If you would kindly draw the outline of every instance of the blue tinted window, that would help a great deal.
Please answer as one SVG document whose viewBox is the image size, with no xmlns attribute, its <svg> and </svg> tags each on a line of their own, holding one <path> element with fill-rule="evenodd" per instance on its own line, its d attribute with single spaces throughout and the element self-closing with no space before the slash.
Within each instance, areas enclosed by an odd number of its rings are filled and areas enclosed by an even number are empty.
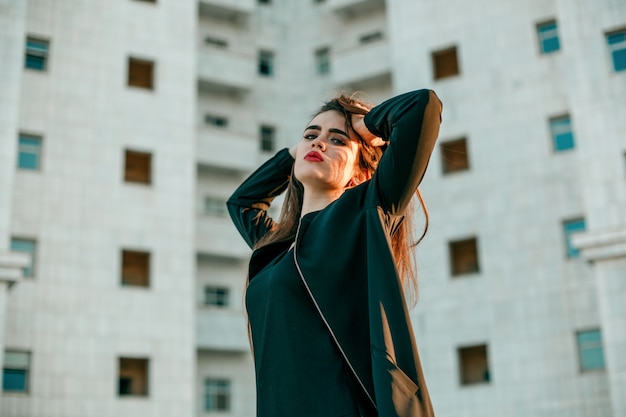
<svg viewBox="0 0 626 417">
<path fill-rule="evenodd" d="M 48 53 L 48 45 L 49 45 L 47 41 L 30 38 L 27 38 L 26 46 L 25 63 L 25 68 L 41 71 L 45 70 L 47 61 Z"/>
<path fill-rule="evenodd" d="M 21 169 L 37 170 L 40 168 L 41 150 L 42 142 L 41 138 L 35 137 L 34 136 L 20 135 L 18 145 L 18 155 L 17 166 Z"/>
<path fill-rule="evenodd" d="M 537 33 L 539 41 L 540 47 L 540 51 L 544 54 L 546 54 L 558 51 L 560 48 L 560 44 L 558 34 L 558 30 L 556 21 L 549 22 L 537 25 Z"/>
<path fill-rule="evenodd" d="M 31 256 L 30 265 L 23 269 L 23 273 L 24 277 L 30 277 L 34 276 L 34 261 L 36 249 L 36 242 L 32 240 L 29 240 L 13 238 L 11 241 L 11 250 L 16 252 L 20 252 L 29 253 Z"/>
<path fill-rule="evenodd" d="M 24 392 L 27 388 L 27 371 L 22 369 L 9 369 L 5 368 L 3 371 L 3 391 Z"/>
<path fill-rule="evenodd" d="M 613 64 L 614 71 L 621 71 L 626 70 L 626 31 L 619 32 L 607 35 L 607 41 Z"/>
<path fill-rule="evenodd" d="M 590 330 L 592 331 L 579 332 L 577 335 L 578 351 L 579 349 L 580 366 L 582 371 L 596 370 L 605 368 L 603 349 L 600 330 Z"/>
<path fill-rule="evenodd" d="M 556 152 L 574 148 L 575 145 L 571 122 L 571 118 L 567 115 L 562 117 L 554 118 L 550 120 L 550 127 L 553 143 L 553 148 Z"/>
<path fill-rule="evenodd" d="M 567 257 L 574 258 L 579 256 L 579 252 L 572 244 L 571 239 L 571 235 L 576 232 L 584 231 L 586 227 L 584 219 L 574 219 L 576 220 L 565 221 L 563 224 L 566 243 Z"/>
</svg>

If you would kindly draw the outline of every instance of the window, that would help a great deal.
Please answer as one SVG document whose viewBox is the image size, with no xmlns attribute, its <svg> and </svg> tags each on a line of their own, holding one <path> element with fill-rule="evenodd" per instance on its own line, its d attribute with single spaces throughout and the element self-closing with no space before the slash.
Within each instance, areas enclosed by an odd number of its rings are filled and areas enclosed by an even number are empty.
<svg viewBox="0 0 626 417">
<path fill-rule="evenodd" d="M 626 70 L 626 29 L 614 32 L 613 32 L 606 35 L 606 37 L 613 64 L 613 69 L 617 72 Z"/>
<path fill-rule="evenodd" d="M 48 64 L 49 45 L 49 41 L 32 37 L 27 37 L 26 43 L 25 64 L 25 68 L 39 71 L 43 71 L 47 70 Z"/>
<path fill-rule="evenodd" d="M 271 152 L 274 150 L 275 142 L 275 129 L 270 126 L 264 125 L 260 127 L 260 145 L 261 151 L 267 152 Z"/>
<path fill-rule="evenodd" d="M 467 142 L 465 138 L 454 140 L 441 143 L 440 147 L 442 163 L 442 169 L 444 174 L 448 174 L 456 172 L 465 171 L 469 169 L 469 162 L 467 150 Z"/>
<path fill-rule="evenodd" d="M 134 0 L 136 1 L 150 3 L 156 3 L 156 0 Z"/>
<path fill-rule="evenodd" d="M 148 287 L 150 283 L 150 253 L 130 250 L 122 250 L 122 257 L 121 284 L 125 286 L 133 286 Z"/>
<path fill-rule="evenodd" d="M 148 396 L 149 388 L 149 363 L 148 359 L 142 358 L 122 358 L 124 357 L 118 359 L 118 396 Z"/>
<path fill-rule="evenodd" d="M 577 332 L 577 341 L 581 372 L 605 369 L 605 365 L 602 342 L 601 332 L 599 329 Z"/>
<path fill-rule="evenodd" d="M 205 117 L 205 124 L 215 126 L 213 127 L 218 127 L 223 128 L 228 126 L 228 120 L 226 117 L 210 114 L 206 114 Z"/>
<path fill-rule="evenodd" d="M 362 36 L 358 39 L 361 44 L 365 44 L 373 42 L 380 40 L 382 40 L 384 36 L 382 32 L 381 31 L 377 31 Z"/>
<path fill-rule="evenodd" d="M 560 44 L 558 34 L 558 28 L 555 19 L 544 23 L 537 24 L 536 28 L 539 44 L 539 49 L 542 54 L 547 54 L 555 52 L 560 49 Z"/>
<path fill-rule="evenodd" d="M 571 119 L 569 115 L 560 116 L 552 118 L 549 120 L 554 152 L 558 152 L 574 148 L 575 144 L 572 129 Z"/>
<path fill-rule="evenodd" d="M 327 75 L 330 71 L 330 49 L 326 46 L 315 51 L 315 58 L 316 64 L 317 74 L 322 75 Z"/>
<path fill-rule="evenodd" d="M 19 351 L 8 350 L 4 352 L 3 377 L 3 392 L 23 392 L 25 393 L 29 391 L 30 356 L 31 353 Z"/>
<path fill-rule="evenodd" d="M 487 349 L 487 345 L 475 345 L 477 346 L 463 347 L 458 349 L 458 353 L 460 377 L 460 384 L 465 385 L 487 383 L 491 381 L 488 362 Z"/>
<path fill-rule="evenodd" d="M 565 238 L 567 254 L 567 258 L 575 258 L 579 256 L 579 252 L 577 248 L 574 247 L 571 241 L 571 235 L 576 232 L 584 231 L 586 227 L 585 225 L 585 221 L 582 217 L 577 219 L 569 220 L 563 222 L 563 226 Z"/>
<path fill-rule="evenodd" d="M 273 75 L 274 55 L 271 51 L 259 51 L 258 60 L 259 60 L 258 65 L 258 70 L 259 74 L 263 75 L 268 77 Z"/>
<path fill-rule="evenodd" d="M 42 138 L 38 136 L 24 134 L 20 134 L 18 141 L 18 157 L 17 166 L 19 169 L 30 170 L 39 170 L 41 166 Z"/>
<path fill-rule="evenodd" d="M 128 85 L 135 87 L 152 90 L 154 87 L 154 63 L 151 61 L 133 58 L 129 58 L 128 63 Z"/>
<path fill-rule="evenodd" d="M 227 211 L 226 200 L 220 198 L 209 196 L 210 197 L 205 197 L 204 202 L 204 210 L 206 214 L 221 216 L 225 216 L 228 214 Z"/>
<path fill-rule="evenodd" d="M 460 74 L 457 56 L 457 49 L 455 45 L 454 47 L 453 47 L 433 52 L 432 56 L 434 79 L 441 79 Z"/>
<path fill-rule="evenodd" d="M 271 4 L 271 0 L 258 0 L 259 5 L 260 4 L 264 4 L 266 5 Z"/>
<path fill-rule="evenodd" d="M 207 36 L 206 38 L 205 36 L 205 44 L 213 46 L 219 48 L 227 48 L 228 44 L 228 42 L 227 41 L 220 38 L 216 38 L 211 36 Z"/>
<path fill-rule="evenodd" d="M 451 272 L 453 276 L 455 276 L 479 272 L 479 267 L 477 245 L 477 239 L 473 237 L 472 238 L 450 242 L 449 244 L 449 248 L 451 264 Z"/>
<path fill-rule="evenodd" d="M 225 307 L 229 305 L 229 288 L 206 286 L 205 289 L 205 304 L 211 306 Z"/>
<path fill-rule="evenodd" d="M 125 152 L 125 174 L 124 178 L 126 182 L 130 182 L 146 184 L 151 184 L 151 155 L 150 153 L 127 150 Z"/>
<path fill-rule="evenodd" d="M 11 251 L 26 253 L 30 254 L 30 261 L 28 266 L 23 269 L 23 277 L 34 277 L 35 273 L 36 249 L 37 245 L 35 240 L 30 239 L 12 238 L 11 241 Z"/>
<path fill-rule="evenodd" d="M 230 381 L 222 379 L 207 379 L 205 382 L 205 411 L 230 411 L 231 389 Z"/>
</svg>

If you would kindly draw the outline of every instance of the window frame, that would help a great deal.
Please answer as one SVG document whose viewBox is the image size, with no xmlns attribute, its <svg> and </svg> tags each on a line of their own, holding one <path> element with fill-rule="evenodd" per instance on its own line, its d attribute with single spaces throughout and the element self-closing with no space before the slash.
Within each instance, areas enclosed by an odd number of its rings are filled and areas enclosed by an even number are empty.
<svg viewBox="0 0 626 417">
<path fill-rule="evenodd" d="M 459 77 L 461 74 L 459 55 L 459 48 L 456 44 L 431 51 L 431 62 L 434 81 L 438 81 L 445 80 L 449 78 Z M 445 59 L 445 57 L 449 54 L 454 57 L 454 65 L 450 67 L 455 71 L 452 72 L 446 72 L 441 70 L 448 68 L 440 59 Z"/>
<path fill-rule="evenodd" d="M 122 288 L 142 288 L 149 289 L 152 284 L 152 267 L 153 257 L 151 252 L 146 250 L 133 249 L 129 248 L 122 248 L 120 251 L 120 256 L 119 283 Z M 125 260 L 129 262 L 138 260 L 142 261 L 141 268 L 142 275 L 139 280 L 135 275 L 129 278 L 129 271 L 125 267 Z"/>
<path fill-rule="evenodd" d="M 27 253 L 30 255 L 30 265 L 22 269 L 23 278 L 28 279 L 35 279 L 37 275 L 38 270 L 37 266 L 38 250 L 38 243 L 37 239 L 21 236 L 11 236 L 10 245 L 10 249 L 12 252 Z M 14 241 L 29 242 L 33 244 L 33 251 L 31 252 L 21 250 L 14 247 Z M 27 273 L 27 270 L 30 270 L 30 273 Z"/>
<path fill-rule="evenodd" d="M 124 148 L 123 181 L 126 184 L 132 184 L 146 186 L 152 186 L 154 182 L 153 174 L 154 170 L 154 154 L 147 151 L 129 148 Z M 133 158 L 139 158 L 143 160 L 138 160 L 134 162 L 141 162 L 142 167 L 144 163 L 143 159 L 147 159 L 147 172 L 141 176 L 141 180 L 139 176 L 135 176 L 139 169 L 129 170 L 129 162 L 132 167 Z M 129 161 L 129 155 L 131 158 Z"/>
<path fill-rule="evenodd" d="M 273 125 L 263 124 L 259 128 L 259 148 L 261 152 L 271 153 L 275 151 L 276 147 L 276 129 Z M 271 146 L 267 146 L 268 142 Z"/>
<path fill-rule="evenodd" d="M 601 328 L 593 328 L 576 331 L 575 336 L 578 359 L 579 372 L 584 374 L 592 372 L 606 372 L 606 361 L 604 353 L 604 346 Z M 593 349 L 597 349 L 600 348 L 601 367 L 593 367 L 589 368 L 585 366 L 584 352 L 587 352 Z M 596 342 L 600 346 L 596 346 L 584 348 L 580 343 L 585 343 L 581 339 L 581 335 L 590 334 L 592 333 L 598 333 L 599 338 Z M 587 340 L 586 343 L 589 343 Z"/>
<path fill-rule="evenodd" d="M 554 153 L 558 153 L 570 151 L 576 149 L 576 142 L 573 130 L 573 124 L 571 116 L 569 113 L 564 113 L 557 116 L 553 116 L 549 118 L 548 123 L 552 144 L 552 149 Z M 567 135 L 569 134 L 571 141 L 571 147 L 558 147 L 559 140 L 559 136 L 563 142 L 563 136 Z M 565 131 L 562 126 L 558 126 L 556 125 L 565 121 L 567 121 L 568 131 Z"/>
<path fill-rule="evenodd" d="M 133 89 L 151 91 L 156 91 L 156 61 L 152 59 L 139 57 L 131 55 L 127 57 L 127 78 L 126 87 Z M 136 80 L 136 73 L 133 77 L 133 65 L 149 67 L 148 82 L 146 83 L 138 83 Z M 137 66 L 136 70 L 140 70 Z"/>
<path fill-rule="evenodd" d="M 575 233 L 583 232 L 587 229 L 586 220 L 584 216 L 575 217 L 566 219 L 561 222 L 561 226 L 564 239 L 566 259 L 575 259 L 580 258 L 580 251 L 573 246 L 571 240 L 571 235 Z M 568 225 L 577 224 L 583 223 L 581 228 L 568 229 Z"/>
<path fill-rule="evenodd" d="M 117 373 L 117 398 L 149 398 L 151 385 L 150 382 L 150 359 L 146 357 L 119 356 L 117 362 L 118 362 Z M 141 392 L 135 393 L 122 393 L 121 387 L 123 378 L 129 379 L 122 373 L 123 362 L 131 363 L 132 366 L 139 365 L 142 369 L 139 371 L 143 372 L 142 377 L 144 380 L 144 390 L 138 390 Z"/>
<path fill-rule="evenodd" d="M 625 27 L 614 30 L 605 33 L 605 41 L 607 45 L 609 56 L 611 63 L 612 72 L 617 73 L 621 73 L 626 71 L 626 27 Z M 617 70 L 616 65 L 615 54 L 617 52 L 622 52 L 625 56 L 625 61 L 622 68 L 618 69 Z M 624 36 L 622 40 L 616 43 L 610 42 L 610 38 L 614 36 L 618 36 L 620 35 Z M 613 46 L 616 44 L 621 47 Z"/>
<path fill-rule="evenodd" d="M 316 69 L 316 74 L 320 76 L 324 76 L 330 74 L 331 69 L 330 48 L 329 46 L 324 46 L 316 49 L 314 53 Z"/>
<path fill-rule="evenodd" d="M 20 132 L 18 135 L 18 148 L 16 166 L 18 170 L 23 171 L 42 171 L 43 147 L 43 136 L 29 133 L 25 132 Z M 38 148 L 36 154 L 31 153 L 32 156 L 34 154 L 36 159 L 36 167 L 32 168 L 23 166 L 20 163 L 22 155 L 26 155 L 28 153 L 23 152 L 22 148 L 23 144 L 21 143 L 23 139 L 28 140 L 33 140 L 38 141 Z M 35 146 L 33 145 L 24 145 L 27 146 Z"/>
<path fill-rule="evenodd" d="M 539 50 L 540 55 L 550 55 L 557 52 L 561 51 L 561 43 L 559 33 L 559 28 L 558 23 L 556 19 L 550 19 L 539 22 L 535 25 L 535 29 Z M 556 48 L 548 50 L 546 47 L 546 43 L 550 42 L 552 40 L 556 40 Z"/>
<path fill-rule="evenodd" d="M 270 78 L 274 76 L 275 72 L 275 52 L 265 49 L 258 50 L 258 69 L 257 73 L 261 76 Z"/>
<path fill-rule="evenodd" d="M 230 290 L 227 286 L 211 285 L 206 285 L 204 288 L 204 298 L 203 302 L 204 306 L 221 309 L 230 307 Z M 215 302 L 209 302 L 211 297 L 208 296 L 210 292 L 214 298 Z"/>
<path fill-rule="evenodd" d="M 468 148 L 468 138 L 464 136 L 458 138 L 441 141 L 439 147 L 441 162 L 442 173 L 444 176 L 448 176 L 469 171 L 471 167 Z M 462 164 L 452 158 L 449 158 L 452 153 L 465 156 L 457 159 L 462 160 Z M 456 149 L 451 149 L 458 144 L 463 144 L 464 151 Z"/>
<path fill-rule="evenodd" d="M 489 358 L 489 348 L 488 343 L 485 343 L 462 346 L 457 347 L 458 372 L 459 378 L 459 385 L 462 387 L 468 387 L 490 385 L 493 381 Z M 466 372 L 469 364 L 465 360 L 471 359 L 464 355 L 470 353 L 474 350 L 484 350 L 484 376 L 481 380 L 470 378 Z"/>
<path fill-rule="evenodd" d="M 479 243 L 478 236 L 474 235 L 463 238 L 460 238 L 448 241 L 449 264 L 450 272 L 450 276 L 454 279 L 477 275 L 480 274 L 481 270 Z M 458 246 L 471 243 L 473 242 L 473 255 L 475 255 L 475 268 L 467 269 L 461 269 L 454 260 L 456 260 L 455 253 L 455 247 L 460 249 Z"/>
<path fill-rule="evenodd" d="M 24 68 L 31 71 L 44 72 L 49 72 L 50 50 L 50 46 L 51 42 L 49 38 L 44 37 L 35 35 L 27 35 L 25 44 L 24 59 Z M 28 57 L 38 57 L 42 60 L 43 64 L 42 68 L 38 68 L 30 66 L 28 66 Z M 29 43 L 32 42 L 38 42 L 45 45 L 45 51 L 38 50 L 37 48 L 33 48 Z"/>
<path fill-rule="evenodd" d="M 208 377 L 204 379 L 204 393 L 203 410 L 206 412 L 230 412 L 232 409 L 232 381 L 226 378 Z M 220 408 L 220 396 L 223 396 L 224 402 L 224 407 Z M 216 407 L 211 407 L 209 406 L 214 403 Z"/>
<path fill-rule="evenodd" d="M 5 349 L 4 354 L 4 360 L 2 370 L 2 388 L 0 392 L 4 394 L 11 394 L 26 395 L 30 394 L 31 384 L 32 356 L 32 352 L 18 349 Z M 7 370 L 18 371 L 24 371 L 24 389 L 16 390 L 5 390 L 5 373 Z M 7 364 L 7 358 L 9 353 L 22 354 L 26 355 L 26 365 L 19 367 L 15 365 Z"/>
</svg>

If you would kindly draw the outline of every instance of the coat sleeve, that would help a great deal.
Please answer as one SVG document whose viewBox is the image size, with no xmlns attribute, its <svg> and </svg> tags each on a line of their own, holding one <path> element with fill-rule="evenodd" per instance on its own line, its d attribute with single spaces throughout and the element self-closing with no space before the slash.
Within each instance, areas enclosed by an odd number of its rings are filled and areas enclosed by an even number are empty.
<svg viewBox="0 0 626 417">
<path fill-rule="evenodd" d="M 284 192 L 287 187 L 291 173 L 294 160 L 289 153 L 288 149 L 283 149 L 261 166 L 244 181 L 227 201 L 227 207 L 231 218 L 242 237 L 251 248 L 273 227 L 274 222 L 267 212 L 274 198 Z"/>
<path fill-rule="evenodd" d="M 442 104 L 436 94 L 431 90 L 424 89 L 398 95 L 373 108 L 365 117 L 364 121 L 371 133 L 388 141 L 388 146 L 383 155 L 371 183 L 376 203 L 391 215 L 402 215 L 421 181 L 425 172 L 439 132 Z"/>
</svg>

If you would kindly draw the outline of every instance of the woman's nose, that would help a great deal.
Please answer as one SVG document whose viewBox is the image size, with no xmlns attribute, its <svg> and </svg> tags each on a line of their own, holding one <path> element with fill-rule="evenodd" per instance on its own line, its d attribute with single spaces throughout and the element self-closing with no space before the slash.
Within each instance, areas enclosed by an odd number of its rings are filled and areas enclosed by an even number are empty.
<svg viewBox="0 0 626 417">
<path fill-rule="evenodd" d="M 311 143 L 311 146 L 314 147 L 318 147 L 322 150 L 325 150 L 325 144 L 323 140 L 318 136 L 318 137 L 314 139 Z"/>
</svg>

